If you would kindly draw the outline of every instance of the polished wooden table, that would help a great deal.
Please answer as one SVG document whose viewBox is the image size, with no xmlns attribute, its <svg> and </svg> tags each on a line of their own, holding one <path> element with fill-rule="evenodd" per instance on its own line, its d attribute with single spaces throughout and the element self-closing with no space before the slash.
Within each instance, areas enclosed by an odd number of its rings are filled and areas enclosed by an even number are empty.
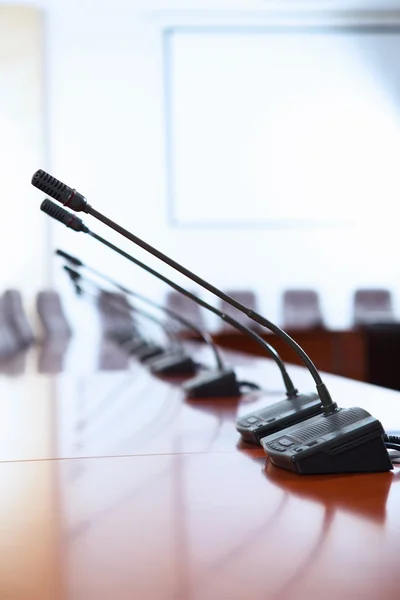
<svg viewBox="0 0 400 600">
<path fill-rule="evenodd" d="M 37 349 L 0 370 L 0 600 L 200 600 L 263 600 L 344 599 L 371 600 L 400 597 L 400 571 L 397 565 L 400 549 L 400 469 L 386 474 L 302 477 L 272 467 L 261 449 L 242 444 L 234 426 L 235 417 L 284 397 L 276 366 L 268 360 L 227 352 L 227 361 L 235 366 L 239 377 L 259 383 L 264 390 L 233 400 L 187 401 L 176 382 L 153 378 L 141 364 L 112 359 L 113 348 L 106 349 L 113 370 L 98 371 L 98 359 L 91 360 L 83 340 L 76 340 L 69 346 L 61 373 L 60 347 L 47 350 L 47 364 Z M 337 403 L 343 406 L 361 405 L 378 417 L 387 429 L 400 430 L 399 393 L 330 375 L 325 379 Z M 302 367 L 290 366 L 290 372 L 301 391 L 314 390 L 311 378 Z M 211 365 L 212 359 L 207 349 L 195 346 L 198 359 Z"/>
</svg>

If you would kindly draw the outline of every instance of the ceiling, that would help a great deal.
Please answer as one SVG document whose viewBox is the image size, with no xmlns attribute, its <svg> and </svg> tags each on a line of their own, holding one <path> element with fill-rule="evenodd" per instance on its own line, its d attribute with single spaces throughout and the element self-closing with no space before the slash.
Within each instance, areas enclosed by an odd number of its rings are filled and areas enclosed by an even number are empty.
<svg viewBox="0 0 400 600">
<path fill-rule="evenodd" d="M 219 11 L 223 12 L 236 11 L 247 13 L 276 11 L 281 12 L 292 11 L 299 12 L 303 11 L 314 12 L 353 11 L 353 10 L 381 12 L 400 10 L 400 0 L 102 0 L 104 5 L 112 5 L 133 10 L 182 11 L 194 11 L 198 12 Z M 59 9 L 65 6 L 65 0 L 25 0 L 23 4 L 36 6 L 40 8 Z M 99 8 L 99 0 L 70 0 L 69 4 L 81 6 L 83 8 Z M 7 5 L 20 4 L 22 0 L 8 0 Z"/>
</svg>

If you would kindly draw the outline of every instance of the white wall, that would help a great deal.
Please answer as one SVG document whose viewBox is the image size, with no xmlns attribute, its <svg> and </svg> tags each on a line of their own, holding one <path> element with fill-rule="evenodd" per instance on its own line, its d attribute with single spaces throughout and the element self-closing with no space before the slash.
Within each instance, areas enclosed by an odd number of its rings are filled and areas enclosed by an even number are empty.
<svg viewBox="0 0 400 600">
<path fill-rule="evenodd" d="M 397 154 L 400 146 L 400 114 L 395 83 L 400 79 L 400 29 L 389 34 L 378 30 L 365 32 L 300 28 L 193 27 L 172 29 L 166 34 L 168 119 L 171 162 L 171 200 L 173 219 L 181 226 L 263 227 L 267 231 L 277 227 L 333 226 L 371 217 L 378 196 L 382 212 L 389 213 L 396 209 L 400 195 Z"/>
<path fill-rule="evenodd" d="M 57 177 L 84 193 L 96 208 L 123 224 L 148 241 L 221 287 L 255 287 L 262 300 L 262 311 L 271 318 L 278 319 L 280 294 L 285 287 L 312 286 L 321 291 L 327 322 L 334 327 L 349 325 L 351 296 L 354 287 L 368 285 L 387 285 L 397 293 L 400 279 L 397 266 L 396 214 L 384 222 L 387 233 L 376 248 L 371 242 L 374 237 L 374 227 L 380 227 L 379 197 L 376 202 L 377 222 L 369 228 L 303 230 L 183 230 L 171 228 L 167 223 L 165 196 L 165 153 L 161 31 L 164 26 L 173 24 L 254 22 L 254 16 L 241 13 L 239 19 L 230 13 L 176 13 L 143 11 L 122 2 L 50 2 L 44 5 L 47 15 L 48 85 L 50 116 L 51 171 Z M 53 244 L 80 256 L 154 296 L 161 294 L 165 288 L 134 267 L 130 271 L 124 260 L 113 257 L 87 236 L 73 233 L 55 223 L 53 230 Z M 86 216 L 85 221 L 97 232 L 102 233 L 166 273 L 168 269 Z M 64 288 L 65 281 L 57 271 L 57 282 Z M 177 281 L 186 282 L 184 278 L 173 275 Z"/>
<path fill-rule="evenodd" d="M 31 191 L 29 184 L 31 174 L 39 162 L 43 163 L 45 156 L 44 103 L 42 42 L 43 34 L 41 13 L 32 8 L 0 6 L 0 207 L 1 211 L 0 226 L 0 290 L 12 287 L 19 288 L 30 302 L 36 290 L 45 284 L 48 275 L 43 257 L 46 249 L 48 228 L 39 215 L 35 203 L 39 196 Z"/>
</svg>

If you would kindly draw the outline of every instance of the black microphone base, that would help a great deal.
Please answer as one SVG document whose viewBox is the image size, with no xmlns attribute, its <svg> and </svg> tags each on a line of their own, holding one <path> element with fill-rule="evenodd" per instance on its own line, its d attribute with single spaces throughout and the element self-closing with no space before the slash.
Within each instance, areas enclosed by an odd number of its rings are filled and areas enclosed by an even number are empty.
<svg viewBox="0 0 400 600">
<path fill-rule="evenodd" d="M 160 346 L 151 344 L 147 346 L 143 349 L 135 353 L 136 358 L 142 363 L 144 363 L 150 359 L 163 354 L 166 350 Z"/>
<path fill-rule="evenodd" d="M 143 340 L 139 339 L 133 339 L 135 340 L 130 340 L 121 344 L 121 347 L 129 353 L 129 354 L 134 355 L 138 352 L 144 349 L 149 347 L 148 343 Z"/>
<path fill-rule="evenodd" d="M 177 354 L 179 355 L 162 356 L 154 358 L 150 362 L 150 370 L 153 374 L 160 375 L 183 376 L 187 375 L 192 376 L 197 372 L 197 364 L 191 357 L 185 354 Z"/>
<path fill-rule="evenodd" d="M 110 336 L 108 336 L 114 341 L 122 346 L 124 345 L 128 345 L 134 341 L 141 341 L 141 339 L 138 335 L 131 331 L 123 330 L 119 330 L 121 331 L 112 332 Z"/>
<path fill-rule="evenodd" d="M 319 397 L 315 392 L 308 394 L 299 394 L 292 398 L 287 398 L 239 418 L 236 422 L 236 428 L 242 437 L 244 441 L 259 445 L 261 438 L 271 435 L 297 423 L 302 422 L 322 412 L 322 406 Z"/>
<path fill-rule="evenodd" d="M 384 431 L 380 422 L 363 409 L 357 407 L 341 409 L 329 415 L 321 414 L 306 421 L 288 428 L 281 432 L 261 439 L 261 444 L 273 465 L 300 474 L 332 474 L 389 472 L 393 467 L 383 439 Z"/>
<path fill-rule="evenodd" d="M 214 371 L 203 373 L 196 377 L 184 383 L 182 387 L 188 398 L 208 398 L 229 397 L 240 396 L 241 394 L 240 387 L 235 374 L 234 370 L 226 370 L 222 371 Z"/>
</svg>

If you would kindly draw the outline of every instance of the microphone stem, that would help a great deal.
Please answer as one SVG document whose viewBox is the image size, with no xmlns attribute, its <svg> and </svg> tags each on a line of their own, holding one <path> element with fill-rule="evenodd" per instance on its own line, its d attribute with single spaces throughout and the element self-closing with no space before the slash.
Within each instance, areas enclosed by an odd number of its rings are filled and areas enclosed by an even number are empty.
<svg viewBox="0 0 400 600">
<path fill-rule="evenodd" d="M 84 197 L 74 189 L 70 188 L 61 182 L 42 170 L 37 170 L 32 178 L 32 184 L 42 191 L 49 194 L 59 202 L 76 212 L 84 212 L 92 216 L 124 237 L 137 245 L 219 298 L 246 315 L 252 320 L 267 328 L 285 342 L 297 355 L 308 369 L 315 382 L 325 414 L 326 416 L 338 410 L 337 404 L 333 401 L 327 388 L 323 382 L 314 363 L 298 343 L 282 329 L 258 313 L 248 308 L 194 273 L 116 223 L 89 205 Z M 90 233 L 87 227 L 79 219 L 71 219 L 67 212 L 58 214 L 59 210 L 53 214 L 53 207 L 47 207 L 44 211 L 74 230 Z"/>
<path fill-rule="evenodd" d="M 206 344 L 210 346 L 214 354 L 217 365 L 219 371 L 223 371 L 224 367 L 221 355 L 213 341 L 210 335 L 207 331 L 203 331 L 192 323 L 172 310 L 159 304 L 151 299 L 138 293 L 128 289 L 107 276 L 93 268 L 86 265 L 82 265 L 87 269 L 94 274 L 102 278 L 109 283 L 113 285 L 123 292 L 142 301 L 155 308 L 162 311 L 178 322 L 198 335 L 203 339 Z"/>
<path fill-rule="evenodd" d="M 89 230 L 87 233 L 96 240 L 105 245 L 130 261 L 141 267 L 148 272 L 154 275 L 174 289 L 216 315 L 231 325 L 236 329 L 249 336 L 257 343 L 263 347 L 270 355 L 276 363 L 281 373 L 285 386 L 288 397 L 294 397 L 299 393 L 294 385 L 279 355 L 273 346 L 269 345 L 263 338 L 251 330 L 207 303 L 201 299 L 139 261 L 132 256 L 100 236 Z"/>
<path fill-rule="evenodd" d="M 297 354 L 308 368 L 317 386 L 323 383 L 317 369 L 312 361 L 302 348 L 284 331 L 262 316 L 254 311 L 246 307 L 242 304 L 167 256 L 113 221 L 92 207 L 87 205 L 87 213 L 119 233 L 124 237 L 148 252 L 169 266 L 176 270 L 213 294 L 245 314 L 250 318 L 270 330 L 290 346 L 293 351 Z M 330 400 L 331 404 L 334 401 Z"/>
<path fill-rule="evenodd" d="M 121 305 L 117 302 L 111 299 L 107 299 L 107 304 L 112 307 L 116 310 L 124 314 L 131 315 L 136 312 L 148 320 L 154 323 L 162 328 L 166 335 L 171 345 L 171 347 L 178 346 L 181 351 L 183 351 L 183 346 L 182 342 L 178 336 L 169 331 L 168 327 L 158 319 L 146 311 L 141 309 L 139 310 L 135 307 L 131 305 L 125 307 Z M 83 279 L 94 287 L 100 292 L 106 292 L 102 288 L 98 286 L 88 278 L 86 277 Z M 93 294 L 93 295 L 94 299 L 100 297 Z"/>
</svg>

